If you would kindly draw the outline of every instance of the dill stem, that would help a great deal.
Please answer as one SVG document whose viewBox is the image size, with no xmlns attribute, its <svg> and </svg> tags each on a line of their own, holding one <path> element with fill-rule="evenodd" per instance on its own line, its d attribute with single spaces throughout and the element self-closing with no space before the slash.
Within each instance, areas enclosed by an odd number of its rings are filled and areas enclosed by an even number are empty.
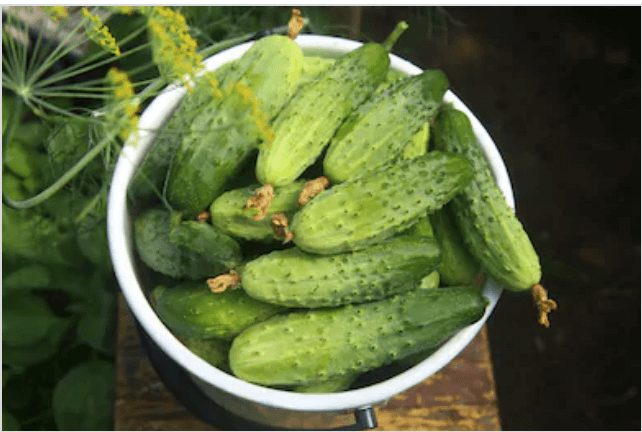
<svg viewBox="0 0 642 432">
<path fill-rule="evenodd" d="M 115 129 L 88 152 L 72 167 L 55 182 L 47 188 L 36 195 L 23 201 L 15 201 L 8 197 L 3 192 L 3 200 L 9 205 L 14 208 L 21 209 L 25 209 L 33 207 L 43 202 L 48 199 L 61 189 L 96 157 L 100 152 L 106 148 L 109 144 L 118 135 L 118 130 Z"/>
</svg>

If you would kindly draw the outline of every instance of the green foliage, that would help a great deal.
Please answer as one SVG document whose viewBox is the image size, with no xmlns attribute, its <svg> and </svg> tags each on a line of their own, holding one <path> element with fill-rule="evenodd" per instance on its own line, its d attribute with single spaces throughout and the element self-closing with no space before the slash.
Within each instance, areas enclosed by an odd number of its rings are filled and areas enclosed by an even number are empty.
<svg viewBox="0 0 642 432">
<path fill-rule="evenodd" d="M 53 396 L 53 405 L 56 424 L 60 430 L 112 430 L 112 414 L 111 409 L 113 396 L 114 380 L 113 365 L 107 361 L 98 360 L 84 362 L 74 368 L 57 383 Z"/>
</svg>

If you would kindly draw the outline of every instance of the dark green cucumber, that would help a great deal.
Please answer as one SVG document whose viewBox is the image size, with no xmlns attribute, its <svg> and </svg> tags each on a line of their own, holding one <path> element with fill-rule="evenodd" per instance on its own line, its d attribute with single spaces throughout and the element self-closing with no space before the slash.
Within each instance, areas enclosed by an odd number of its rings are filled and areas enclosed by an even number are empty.
<svg viewBox="0 0 642 432">
<path fill-rule="evenodd" d="M 434 239 L 408 236 L 398 236 L 390 240 L 359 251 L 325 256 L 312 255 L 295 248 L 271 252 L 247 263 L 241 272 L 243 288 L 247 294 L 259 300 L 284 306 L 309 308 L 330 307 L 353 303 L 377 300 L 416 288 L 422 278 L 436 268 L 440 260 L 440 251 Z"/>
<path fill-rule="evenodd" d="M 303 250 L 313 253 L 330 254 L 363 248 L 381 241 L 407 228 L 423 214 L 438 210 L 471 181 L 470 163 L 466 157 L 444 152 L 433 151 L 413 159 L 404 159 L 371 171 L 346 182 L 333 186 L 317 196 L 294 215 L 290 228 L 294 235 L 294 243 Z"/>
<path fill-rule="evenodd" d="M 263 385 L 298 385 L 333 379 L 352 373 L 360 373 L 439 345 L 456 331 L 479 320 L 483 315 L 488 302 L 477 289 L 463 288 L 416 290 L 378 301 L 329 309 L 292 312 L 274 317 L 246 329 L 233 340 L 230 352 L 230 368 L 235 375 L 243 380 Z"/>
<path fill-rule="evenodd" d="M 284 310 L 284 308 L 259 301 L 250 297 L 241 290 L 229 290 L 222 293 L 213 293 L 204 281 L 200 282 L 191 281 L 169 289 L 161 284 L 153 290 L 150 296 L 151 303 L 155 311 L 163 323 L 179 337 L 186 338 L 213 339 L 212 338 L 229 340 L 251 325 L 258 323 Z"/>
<path fill-rule="evenodd" d="M 226 182 L 237 173 L 244 161 L 249 157 L 266 134 L 267 122 L 271 121 L 295 92 L 303 61 L 303 55 L 300 47 L 286 36 L 274 35 L 259 39 L 235 64 L 242 74 L 221 87 L 224 94 L 220 104 L 214 108 L 208 107 L 196 116 L 191 125 L 189 133 L 181 142 L 175 154 L 170 167 L 167 189 L 167 200 L 177 209 L 193 215 L 207 208 L 224 189 Z M 264 116 L 264 121 L 259 121 L 257 111 Z"/>
<path fill-rule="evenodd" d="M 541 272 L 539 258 L 525 230 L 499 188 L 492 173 L 475 134 L 470 121 L 466 114 L 453 108 L 441 111 L 435 123 L 435 148 L 463 155 L 471 161 L 473 169 L 473 181 L 454 198 L 449 206 L 453 213 L 460 233 L 469 251 L 492 277 L 508 289 L 516 291 L 527 290 L 540 282 Z"/>
<path fill-rule="evenodd" d="M 274 232 L 271 226 L 270 219 L 271 215 L 278 212 L 284 213 L 288 219 L 300 208 L 297 202 L 305 181 L 296 181 L 291 184 L 275 188 L 274 195 L 266 217 L 260 220 L 255 220 L 254 216 L 259 212 L 254 208 L 244 208 L 246 203 L 260 186 L 257 184 L 249 187 L 231 190 L 220 195 L 210 206 L 210 212 L 213 225 L 233 236 L 247 240 L 256 240 L 266 242 L 276 241 Z"/>
<path fill-rule="evenodd" d="M 185 338 L 182 341 L 185 346 L 191 351 L 198 356 L 212 365 L 220 369 L 229 370 L 228 361 L 228 357 L 230 345 L 230 341 L 219 339 L 211 339 Z"/>
<path fill-rule="evenodd" d="M 216 275 L 240 265 L 242 259 L 240 247 L 236 241 L 208 223 L 181 221 L 179 214 L 173 214 L 166 210 L 158 208 L 154 208 L 146 211 L 136 218 L 134 225 L 134 236 L 136 249 L 142 261 L 150 268 L 155 271 L 174 278 L 198 279 Z"/>
<path fill-rule="evenodd" d="M 469 285 L 473 285 L 481 270 L 480 266 L 476 259 L 472 256 L 464 244 L 449 208 L 448 203 L 445 207 L 429 215 L 435 236 L 442 250 L 443 254 L 442 260 L 438 267 L 438 269 L 441 279 L 441 283 L 446 286 Z"/>
<path fill-rule="evenodd" d="M 147 153 L 141 166 L 129 187 L 128 192 L 132 198 L 140 202 L 149 201 L 156 198 L 158 194 L 162 194 L 167 173 L 176 150 L 185 136 L 189 133 L 190 127 L 194 120 L 208 105 L 218 106 L 222 101 L 214 96 L 214 89 L 208 79 L 201 78 L 196 81 L 193 91 L 186 93 L 179 105 L 168 121 L 159 131 L 153 145 Z M 232 68 L 234 62 L 230 62 L 217 69 L 214 73 L 215 78 L 219 83 L 224 82 L 224 78 Z"/>
<path fill-rule="evenodd" d="M 256 174 L 260 183 L 278 186 L 290 183 L 299 177 L 304 170 L 314 163 L 341 124 L 353 110 L 363 103 L 384 79 L 389 69 L 390 60 L 388 51 L 405 26 L 403 22 L 384 44 L 367 43 L 337 59 L 332 66 L 317 79 L 299 90 L 275 120 L 274 129 L 276 138 L 270 145 L 262 146 L 257 159 Z"/>
<path fill-rule="evenodd" d="M 427 70 L 423 73 L 405 78 L 387 90 L 373 96 L 355 110 L 338 130 L 328 146 L 328 150 L 323 162 L 324 172 L 332 182 L 337 183 L 345 181 L 368 170 L 375 168 L 399 156 L 406 146 L 410 144 L 419 132 L 425 132 L 421 137 L 426 139 L 423 143 L 427 143 L 426 123 L 434 119 L 448 86 L 448 81 L 445 74 L 438 70 Z"/>
</svg>

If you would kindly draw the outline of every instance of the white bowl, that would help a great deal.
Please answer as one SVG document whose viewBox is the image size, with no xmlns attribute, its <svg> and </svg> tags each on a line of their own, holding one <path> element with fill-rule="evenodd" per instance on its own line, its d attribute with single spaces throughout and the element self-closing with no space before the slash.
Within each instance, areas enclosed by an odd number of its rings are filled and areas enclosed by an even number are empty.
<svg viewBox="0 0 642 432">
<path fill-rule="evenodd" d="M 492 280 L 486 282 L 482 292 L 491 301 L 482 319 L 458 332 L 434 353 L 417 365 L 390 379 L 367 387 L 334 394 L 303 394 L 271 389 L 243 381 L 214 367 L 191 352 L 173 335 L 154 312 L 145 295 L 140 278 L 136 271 L 131 220 L 126 191 L 146 153 L 153 144 L 156 131 L 167 121 L 185 93 L 185 89 L 172 84 L 155 98 L 141 116 L 139 125 L 140 134 L 137 142 L 128 142 L 121 153 L 114 172 L 108 199 L 108 234 L 110 250 L 116 275 L 129 308 L 144 330 L 166 354 L 190 373 L 196 383 L 213 399 L 227 409 L 244 417 L 282 427 L 301 427 L 299 421 L 306 425 L 312 417 L 322 418 L 322 428 L 329 427 L 328 419 L 318 414 L 335 414 L 383 403 L 390 398 L 416 385 L 440 370 L 462 351 L 477 334 L 494 308 L 503 289 Z M 510 206 L 514 208 L 514 198 L 506 167 L 492 139 L 473 113 L 449 89 L 443 98 L 468 115 L 498 184 Z M 296 40 L 306 55 L 335 57 L 359 47 L 362 43 L 335 37 L 300 35 Z M 219 53 L 205 60 L 206 69 L 213 70 L 241 56 L 253 43 L 248 42 Z M 422 69 L 391 53 L 391 67 L 409 75 L 420 74 Z"/>
</svg>

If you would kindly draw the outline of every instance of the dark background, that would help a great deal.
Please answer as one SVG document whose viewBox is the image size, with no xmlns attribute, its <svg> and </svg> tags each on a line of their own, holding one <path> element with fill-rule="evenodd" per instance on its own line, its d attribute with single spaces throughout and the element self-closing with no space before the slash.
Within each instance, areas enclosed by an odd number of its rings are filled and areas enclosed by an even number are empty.
<svg viewBox="0 0 642 432">
<path fill-rule="evenodd" d="M 400 19 L 411 24 L 392 51 L 423 68 L 441 68 L 450 79 L 451 89 L 471 108 L 493 137 L 507 165 L 516 198 L 516 211 L 541 257 L 543 284 L 560 307 L 550 315 L 551 327 L 547 329 L 537 324 L 529 294 L 504 293 L 488 324 L 502 427 L 511 430 L 640 430 L 640 7 L 579 7 L 449 7 L 439 10 L 416 7 L 362 7 L 360 23 L 350 8 L 327 8 L 334 18 L 360 30 L 357 39 L 382 41 Z"/>
</svg>

